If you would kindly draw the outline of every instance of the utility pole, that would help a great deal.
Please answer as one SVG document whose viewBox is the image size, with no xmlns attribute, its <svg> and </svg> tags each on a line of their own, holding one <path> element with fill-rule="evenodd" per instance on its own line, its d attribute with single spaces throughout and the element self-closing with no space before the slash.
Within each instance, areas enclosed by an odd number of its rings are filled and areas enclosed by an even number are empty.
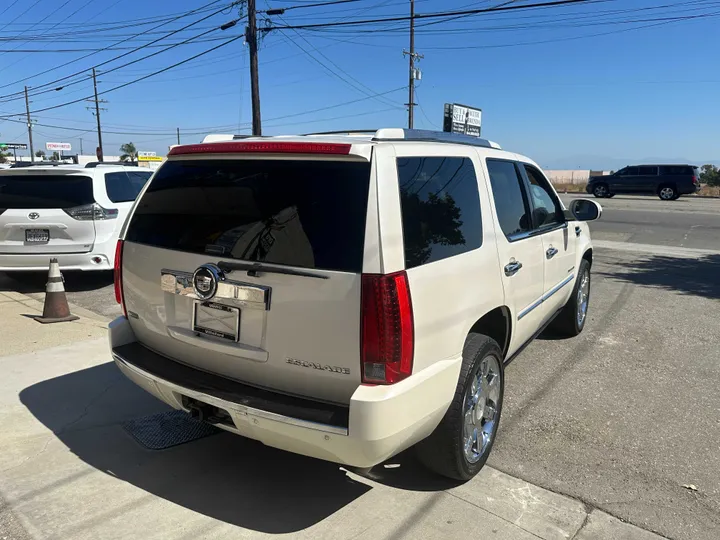
<svg viewBox="0 0 720 540">
<path fill-rule="evenodd" d="M 251 90 L 252 116 L 252 134 L 258 137 L 262 135 L 259 88 L 258 65 L 257 29 L 256 20 L 256 0 L 248 0 L 247 4 L 248 14 L 248 24 L 246 30 L 246 40 L 249 46 L 250 58 Z"/>
<path fill-rule="evenodd" d="M 34 151 L 32 133 L 32 124 L 30 114 L 28 92 L 28 88 L 26 85 L 24 88 L 25 95 L 27 123 L 28 131 L 30 152 L 31 162 L 34 162 Z"/>
<path fill-rule="evenodd" d="M 180 131 L 178 126 L 177 131 L 177 144 L 180 145 Z"/>
<path fill-rule="evenodd" d="M 101 109 L 99 105 L 101 103 L 105 103 L 105 101 L 98 99 L 96 71 L 93 67 L 92 72 L 94 88 L 94 92 L 95 114 L 97 123 L 98 143 L 99 152 L 98 159 L 100 162 L 104 162 L 104 156 L 102 138 L 101 126 L 100 111 Z"/>
<path fill-rule="evenodd" d="M 416 53 L 414 40 L 415 36 L 414 19 L 415 15 L 414 4 L 414 0 L 410 0 L 410 47 L 409 51 L 403 51 L 403 55 L 409 56 L 409 86 L 408 113 L 408 128 L 412 130 L 414 126 L 415 86 L 415 80 L 420 80 L 420 71 L 415 68 L 415 61 L 424 58 L 423 55 Z"/>
<path fill-rule="evenodd" d="M 80 143 L 80 155 L 83 155 L 83 139 L 81 138 L 79 139 Z"/>
</svg>

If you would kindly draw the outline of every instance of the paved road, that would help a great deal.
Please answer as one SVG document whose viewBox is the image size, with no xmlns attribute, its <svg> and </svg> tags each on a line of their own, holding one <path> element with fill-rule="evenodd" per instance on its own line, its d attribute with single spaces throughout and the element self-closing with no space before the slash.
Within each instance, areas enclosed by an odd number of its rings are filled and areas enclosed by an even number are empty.
<svg viewBox="0 0 720 540">
<path fill-rule="evenodd" d="M 720 537 L 720 392 L 720 276 L 720 200 L 686 198 L 665 203 L 653 197 L 618 197 L 601 201 L 605 209 L 602 220 L 592 224 L 593 238 L 606 247 L 620 241 L 631 250 L 597 248 L 593 274 L 593 288 L 590 317 L 584 334 L 573 340 L 538 339 L 508 367 L 506 399 L 499 438 L 490 460 L 492 466 L 543 487 L 576 497 L 639 526 L 682 540 L 715 540 Z M 71 302 L 111 317 L 119 312 L 112 295 L 111 276 L 70 275 L 65 276 Z M 0 275 L 0 288 L 18 289 L 41 298 L 44 279 L 19 283 Z M 707 250 L 701 256 L 692 249 Z M 682 486 L 695 485 L 697 491 Z"/>
</svg>

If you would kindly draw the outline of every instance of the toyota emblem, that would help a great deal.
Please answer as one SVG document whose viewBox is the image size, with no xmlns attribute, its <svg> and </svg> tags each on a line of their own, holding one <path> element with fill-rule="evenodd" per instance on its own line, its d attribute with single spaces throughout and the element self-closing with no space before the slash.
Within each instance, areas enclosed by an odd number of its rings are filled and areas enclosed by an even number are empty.
<svg viewBox="0 0 720 540">
<path fill-rule="evenodd" d="M 194 291 L 197 297 L 203 300 L 209 300 L 217 293 L 218 283 L 224 279 L 224 274 L 215 264 L 204 264 L 194 272 L 192 281 Z"/>
<path fill-rule="evenodd" d="M 36 212 L 32 212 L 28 214 L 28 218 L 31 220 L 37 220 L 40 216 L 40 214 Z"/>
</svg>

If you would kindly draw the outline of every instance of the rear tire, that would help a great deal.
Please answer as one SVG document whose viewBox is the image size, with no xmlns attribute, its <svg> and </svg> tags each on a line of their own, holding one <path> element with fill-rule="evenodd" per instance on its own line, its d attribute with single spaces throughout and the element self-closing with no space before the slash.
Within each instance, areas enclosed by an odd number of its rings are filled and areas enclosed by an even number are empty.
<svg viewBox="0 0 720 540">
<path fill-rule="evenodd" d="M 679 196 L 675 187 L 670 185 L 665 185 L 660 187 L 658 191 L 658 195 L 661 200 L 667 201 L 676 200 Z"/>
<path fill-rule="evenodd" d="M 431 435 L 416 446 L 418 457 L 425 466 L 438 474 L 455 480 L 466 481 L 475 476 L 484 466 L 492 449 L 500 420 L 504 390 L 504 376 L 502 352 L 497 343 L 488 336 L 473 333 L 468 336 L 464 347 L 461 371 L 453 399 L 443 419 Z"/>
<path fill-rule="evenodd" d="M 590 275 L 590 265 L 587 260 L 582 259 L 571 297 L 550 326 L 550 330 L 563 337 L 574 337 L 580 334 L 584 328 L 586 322 L 589 305 L 591 280 Z"/>
</svg>

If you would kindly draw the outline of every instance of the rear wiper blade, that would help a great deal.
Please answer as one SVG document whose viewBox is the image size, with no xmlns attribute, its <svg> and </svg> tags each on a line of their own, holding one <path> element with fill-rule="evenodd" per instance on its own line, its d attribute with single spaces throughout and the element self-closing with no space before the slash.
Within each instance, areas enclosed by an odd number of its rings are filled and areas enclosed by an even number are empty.
<svg viewBox="0 0 720 540">
<path fill-rule="evenodd" d="M 225 272 L 236 270 L 242 270 L 247 271 L 247 275 L 251 277 L 258 277 L 258 272 L 282 274 L 321 279 L 329 279 L 329 277 L 322 274 L 286 268 L 270 267 L 262 265 L 259 263 L 249 263 L 225 261 L 221 261 L 217 263 L 218 267 Z"/>
</svg>

